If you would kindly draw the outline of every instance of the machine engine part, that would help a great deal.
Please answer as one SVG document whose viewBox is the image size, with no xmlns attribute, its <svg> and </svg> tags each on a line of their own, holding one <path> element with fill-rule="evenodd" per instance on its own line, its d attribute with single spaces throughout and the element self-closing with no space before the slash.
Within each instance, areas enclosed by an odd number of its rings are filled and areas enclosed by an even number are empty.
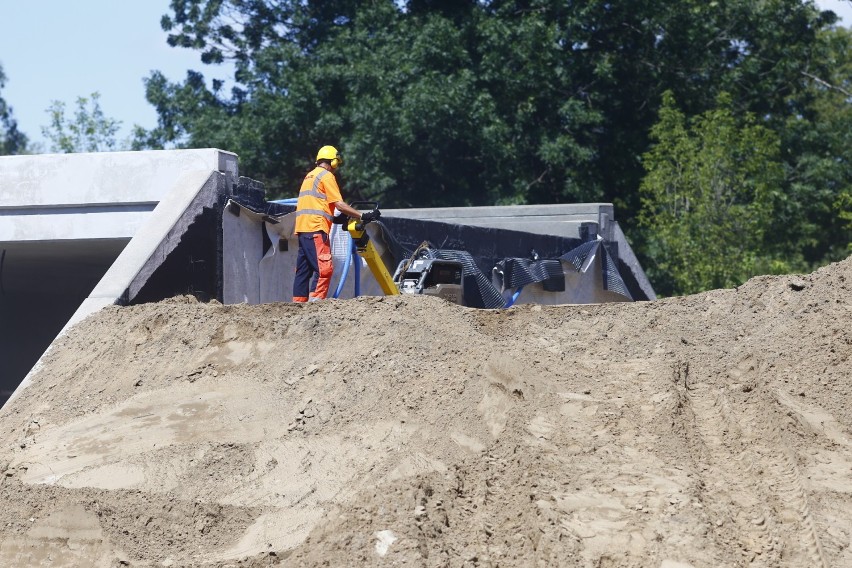
<svg viewBox="0 0 852 568">
<path fill-rule="evenodd" d="M 456 261 L 430 258 L 418 258 L 401 262 L 394 277 L 395 282 L 401 294 L 420 294 L 436 296 L 452 303 L 462 305 L 464 300 L 463 287 L 463 269 L 461 263 Z"/>
</svg>

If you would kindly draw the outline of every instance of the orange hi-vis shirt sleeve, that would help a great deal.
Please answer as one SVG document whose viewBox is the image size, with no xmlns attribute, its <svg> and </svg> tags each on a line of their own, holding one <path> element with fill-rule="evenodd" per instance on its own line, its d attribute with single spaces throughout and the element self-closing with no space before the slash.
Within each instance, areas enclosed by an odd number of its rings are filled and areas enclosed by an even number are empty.
<svg viewBox="0 0 852 568">
<path fill-rule="evenodd" d="M 321 167 L 317 167 L 308 173 L 302 183 L 297 203 L 296 212 L 295 233 L 303 233 L 321 231 L 329 234 L 334 210 L 334 203 L 342 200 L 339 187 L 333 174 Z"/>
</svg>

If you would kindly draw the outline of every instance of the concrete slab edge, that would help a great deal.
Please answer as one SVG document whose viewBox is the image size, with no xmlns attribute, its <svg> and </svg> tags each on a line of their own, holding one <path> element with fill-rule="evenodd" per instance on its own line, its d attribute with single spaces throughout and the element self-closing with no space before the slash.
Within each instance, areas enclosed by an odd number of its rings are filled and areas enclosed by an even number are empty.
<svg viewBox="0 0 852 568">
<path fill-rule="evenodd" d="M 175 183 L 175 187 L 157 206 L 146 221 L 92 291 L 88 298 L 109 298 L 114 301 L 120 299 L 130 287 L 139 274 L 148 269 L 150 274 L 150 266 L 152 262 L 158 265 L 174 247 L 174 239 L 180 240 L 180 235 L 174 230 L 188 209 L 208 185 L 209 179 L 221 177 L 220 172 L 190 172 L 180 177 Z"/>
<path fill-rule="evenodd" d="M 627 240 L 625 235 L 617 222 L 612 222 L 613 228 L 613 240 L 618 243 L 619 258 L 630 267 L 638 284 L 649 300 L 656 300 L 657 298 L 652 286 L 641 266 L 639 261 Z"/>
</svg>

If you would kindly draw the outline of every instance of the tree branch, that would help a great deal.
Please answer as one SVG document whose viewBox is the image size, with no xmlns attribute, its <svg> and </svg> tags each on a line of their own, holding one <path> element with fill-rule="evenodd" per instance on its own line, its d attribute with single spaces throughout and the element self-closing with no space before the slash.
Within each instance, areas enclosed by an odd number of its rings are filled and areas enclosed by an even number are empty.
<svg viewBox="0 0 852 568">
<path fill-rule="evenodd" d="M 830 89 L 833 89 L 838 91 L 849 97 L 852 97 L 852 92 L 835 85 L 833 85 L 822 79 L 805 71 L 801 71 L 801 74 L 809 78 Z"/>
</svg>

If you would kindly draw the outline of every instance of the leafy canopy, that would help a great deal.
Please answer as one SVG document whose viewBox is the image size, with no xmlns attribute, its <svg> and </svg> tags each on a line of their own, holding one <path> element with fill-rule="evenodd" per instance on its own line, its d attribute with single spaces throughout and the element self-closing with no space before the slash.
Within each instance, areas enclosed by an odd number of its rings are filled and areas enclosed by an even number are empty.
<svg viewBox="0 0 852 568">
<path fill-rule="evenodd" d="M 820 12 L 811 0 L 636 0 L 632 2 L 541 0 L 174 0 L 162 23 L 171 45 L 199 51 L 203 63 L 233 62 L 234 76 L 209 79 L 195 70 L 177 84 L 154 72 L 146 81 L 146 94 L 159 116 L 157 128 L 137 132 L 135 147 L 222 147 L 240 154 L 242 171 L 265 183 L 270 197 L 293 196 L 318 147 L 331 142 L 342 149 L 347 159 L 342 181 L 346 197 L 379 200 L 383 207 L 442 206 L 609 201 L 615 204 L 627 233 L 635 236 L 641 213 L 644 239 L 635 246 L 643 265 L 672 266 L 656 273 L 654 284 L 670 290 L 729 284 L 757 271 L 804 268 L 840 257 L 848 251 L 852 151 L 849 136 L 849 36 L 831 12 Z M 668 219 L 646 209 L 652 188 L 676 187 L 679 181 L 662 179 L 679 171 L 654 164 L 652 145 L 686 159 L 657 123 L 676 107 L 683 116 L 686 139 L 704 153 L 703 165 L 690 165 L 708 177 L 713 167 L 732 197 L 730 230 L 746 241 L 740 254 L 729 242 L 718 252 L 738 259 L 730 274 L 706 273 L 674 277 L 695 264 L 660 256 L 675 237 Z M 725 134 L 746 134 L 770 163 L 764 172 L 741 146 L 733 156 L 710 144 L 710 124 Z M 681 235 L 696 248 L 698 236 L 683 226 Z M 663 111 L 665 92 L 678 104 Z"/>
<path fill-rule="evenodd" d="M 116 141 L 115 136 L 120 127 L 120 122 L 104 115 L 99 102 L 100 94 L 96 92 L 87 97 L 77 97 L 76 108 L 72 118 L 67 117 L 65 113 L 65 103 L 60 101 L 54 101 L 48 111 L 50 115 L 50 124 L 46 127 L 42 127 L 42 134 L 49 142 L 51 151 L 59 153 L 98 152 L 116 149 Z"/>
<path fill-rule="evenodd" d="M 755 274 L 775 269 L 773 255 L 767 253 L 764 236 L 771 225 L 776 197 L 784 176 L 778 137 L 749 115 L 740 126 L 732 113 L 730 96 L 721 94 L 718 107 L 689 121 L 677 107 L 672 93 L 665 93 L 658 123 L 651 132 L 655 144 L 644 157 L 648 173 L 641 186 L 642 207 L 639 218 L 642 226 L 648 230 L 647 243 L 655 261 L 647 268 L 662 294 L 687 293 L 738 285 Z"/>
<path fill-rule="evenodd" d="M 27 137 L 19 130 L 11 108 L 0 94 L 0 155 L 9 155 L 25 153 L 28 142 Z M 2 65 L 0 65 L 0 93 L 1 93 L 7 79 L 3 71 Z"/>
</svg>

